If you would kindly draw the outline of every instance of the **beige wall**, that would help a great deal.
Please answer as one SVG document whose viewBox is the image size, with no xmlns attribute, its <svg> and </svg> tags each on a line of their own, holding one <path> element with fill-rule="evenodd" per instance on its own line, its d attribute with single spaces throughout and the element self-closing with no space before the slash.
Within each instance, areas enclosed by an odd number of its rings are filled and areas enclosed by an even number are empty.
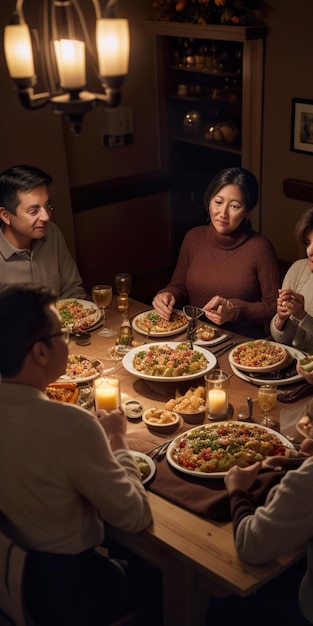
<svg viewBox="0 0 313 626">
<path fill-rule="evenodd" d="M 264 100 L 263 161 L 262 194 L 262 232 L 271 239 L 275 246 L 279 257 L 289 261 L 295 260 L 300 252 L 294 240 L 293 232 L 295 223 L 304 210 L 310 206 L 308 203 L 288 198 L 283 194 L 283 179 L 293 178 L 313 182 L 313 154 L 303 154 L 290 151 L 291 98 L 313 99 L 313 36 L 312 32 L 313 16 L 313 0 L 299 0 L 295 3 L 284 0 L 268 0 L 269 12 L 266 20 L 268 25 L 268 34 L 266 46 Z"/>
<path fill-rule="evenodd" d="M 151 17 L 152 0 L 119 0 L 119 14 L 130 18 L 131 32 L 131 59 L 130 72 L 124 86 L 122 104 L 131 107 L 134 113 L 135 145 L 117 149 L 105 149 L 101 147 L 101 136 L 105 111 L 99 108 L 86 116 L 81 135 L 77 137 L 72 136 L 66 123 L 47 108 L 36 112 L 27 112 L 20 105 L 7 74 L 3 56 L 2 41 L 0 45 L 0 71 L 1 93 L 0 139 L 1 143 L 0 170 L 15 163 L 28 162 L 50 171 L 55 181 L 51 195 L 56 208 L 56 220 L 64 231 L 70 247 L 74 251 L 74 232 L 70 198 L 70 187 L 103 180 L 139 174 L 155 170 L 159 167 L 159 133 L 154 76 L 153 43 L 143 21 Z M 313 9 L 312 0 L 297 0 L 296 5 L 285 0 L 267 0 L 268 10 L 266 21 L 268 28 L 265 63 L 262 201 L 262 232 L 272 240 L 280 257 L 292 261 L 298 254 L 293 235 L 294 223 L 308 204 L 284 197 L 282 186 L 283 179 L 289 177 L 312 181 L 313 156 L 290 151 L 291 97 L 313 99 L 312 65 L 313 55 L 313 39 L 312 35 Z M 92 229 L 86 229 L 86 223 L 97 229 L 98 217 L 101 213 L 100 224 L 106 224 L 106 232 L 103 241 L 108 237 L 106 217 L 112 211 L 121 228 L 121 217 L 135 205 L 133 201 L 118 207 L 100 207 L 98 211 L 75 216 L 76 237 L 80 247 L 79 258 L 90 251 L 83 248 Z M 164 230 L 162 244 L 168 241 L 169 225 L 163 222 L 168 218 L 162 207 L 166 199 L 161 197 L 140 200 L 139 214 L 146 206 L 146 215 L 153 215 L 161 207 L 161 219 Z M 1 4 L 0 23 L 2 27 L 8 22 L 15 5 L 15 0 L 7 0 Z M 37 17 L 42 0 L 24 0 L 26 17 Z M 153 236 L 153 218 L 147 224 L 146 236 Z M 130 267 L 133 251 L 130 246 L 128 251 Z M 102 259 L 96 255 L 93 262 L 96 266 Z M 84 237 L 79 228 L 84 228 Z"/>
</svg>

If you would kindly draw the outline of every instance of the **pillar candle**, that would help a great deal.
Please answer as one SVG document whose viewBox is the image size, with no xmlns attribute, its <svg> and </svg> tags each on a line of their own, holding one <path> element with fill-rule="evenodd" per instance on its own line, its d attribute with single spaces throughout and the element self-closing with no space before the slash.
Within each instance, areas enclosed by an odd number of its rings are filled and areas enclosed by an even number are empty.
<svg viewBox="0 0 313 626">
<path fill-rule="evenodd" d="M 95 385 L 95 400 L 96 410 L 100 409 L 111 410 L 118 408 L 120 405 L 120 388 L 118 379 L 104 380 L 106 379 L 99 379 Z"/>
<path fill-rule="evenodd" d="M 210 389 L 208 393 L 208 405 L 209 413 L 216 414 L 224 414 L 226 411 L 226 392 L 221 389 L 216 388 L 214 389 Z"/>
</svg>

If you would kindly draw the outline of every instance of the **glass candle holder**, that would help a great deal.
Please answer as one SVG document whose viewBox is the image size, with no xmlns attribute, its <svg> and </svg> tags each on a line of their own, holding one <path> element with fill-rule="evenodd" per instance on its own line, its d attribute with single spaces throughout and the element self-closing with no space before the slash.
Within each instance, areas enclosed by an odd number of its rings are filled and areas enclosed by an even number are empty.
<svg viewBox="0 0 313 626">
<path fill-rule="evenodd" d="M 216 420 L 228 418 L 229 402 L 229 385 L 230 375 L 223 370 L 215 369 L 207 373 L 205 377 L 206 389 L 207 415 L 209 420 Z"/>
<path fill-rule="evenodd" d="M 100 377 L 94 380 L 94 394 L 95 406 L 96 410 L 103 409 L 108 411 L 113 410 L 117 408 L 121 405 L 120 382 L 118 378 L 114 376 L 107 376 L 103 377 Z"/>
</svg>

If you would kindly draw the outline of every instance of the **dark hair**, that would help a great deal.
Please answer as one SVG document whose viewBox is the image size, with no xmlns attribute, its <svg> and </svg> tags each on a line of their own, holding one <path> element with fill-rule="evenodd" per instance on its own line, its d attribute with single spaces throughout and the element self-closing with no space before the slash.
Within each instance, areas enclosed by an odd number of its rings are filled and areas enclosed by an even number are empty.
<svg viewBox="0 0 313 626">
<path fill-rule="evenodd" d="M 204 206 L 208 212 L 210 200 L 226 185 L 237 185 L 241 192 L 247 212 L 251 211 L 254 208 L 258 201 L 259 186 L 256 177 L 249 170 L 234 167 L 225 169 L 216 174 L 206 189 L 204 197 Z"/>
<path fill-rule="evenodd" d="M 19 203 L 18 192 L 27 192 L 40 185 L 49 185 L 52 181 L 52 177 L 45 172 L 35 167 L 28 165 L 16 165 L 4 171 L 0 175 L 0 206 L 5 208 L 12 214 L 16 215 L 16 209 Z"/>
<path fill-rule="evenodd" d="M 21 369 L 26 356 L 33 344 L 41 337 L 51 334 L 52 327 L 51 320 L 45 309 L 46 306 L 56 301 L 56 295 L 44 287 L 35 288 L 24 285 L 13 285 L 0 292 L 0 374 L 7 378 L 17 375 Z"/>
<path fill-rule="evenodd" d="M 299 243 L 305 245 L 305 239 L 307 231 L 313 229 L 313 206 L 304 212 L 301 216 L 296 224 L 295 229 L 295 236 Z"/>
</svg>

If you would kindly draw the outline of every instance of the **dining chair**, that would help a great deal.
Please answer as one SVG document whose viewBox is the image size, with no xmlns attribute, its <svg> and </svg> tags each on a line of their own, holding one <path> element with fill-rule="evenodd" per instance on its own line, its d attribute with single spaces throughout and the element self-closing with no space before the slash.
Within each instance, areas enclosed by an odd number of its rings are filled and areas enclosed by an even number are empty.
<svg viewBox="0 0 313 626">
<path fill-rule="evenodd" d="M 0 512 L 0 626 L 30 626 L 34 626 L 33 622 L 28 615 L 23 600 L 23 582 L 25 562 L 27 554 L 26 550 L 17 545 L 8 532 L 5 517 Z"/>
<path fill-rule="evenodd" d="M 27 551 L 20 547 L 11 536 L 5 517 L 0 512 L 0 626 L 36 626 L 33 621 L 27 613 L 23 598 L 23 586 L 25 562 L 27 555 Z M 113 622 L 110 626 L 138 626 L 144 623 L 142 620 L 142 615 L 140 611 L 133 611 L 126 614 Z"/>
</svg>

